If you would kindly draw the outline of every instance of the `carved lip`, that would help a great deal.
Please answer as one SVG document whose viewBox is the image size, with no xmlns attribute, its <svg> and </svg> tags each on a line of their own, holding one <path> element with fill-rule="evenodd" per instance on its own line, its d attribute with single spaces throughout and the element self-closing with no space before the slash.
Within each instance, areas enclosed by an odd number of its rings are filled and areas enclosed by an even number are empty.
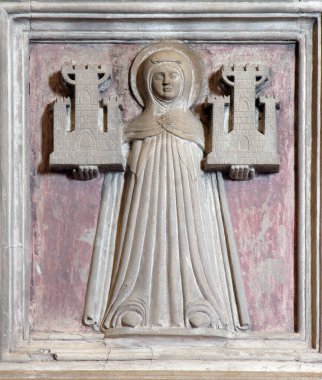
<svg viewBox="0 0 322 380">
<path fill-rule="evenodd" d="M 166 92 L 172 92 L 173 90 L 173 88 L 171 87 L 164 87 L 163 91 Z"/>
</svg>

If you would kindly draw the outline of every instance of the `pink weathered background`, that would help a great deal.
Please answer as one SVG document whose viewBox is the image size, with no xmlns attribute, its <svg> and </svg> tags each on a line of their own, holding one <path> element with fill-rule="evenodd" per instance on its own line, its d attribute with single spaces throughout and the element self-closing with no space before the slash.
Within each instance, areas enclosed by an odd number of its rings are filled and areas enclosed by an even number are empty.
<svg viewBox="0 0 322 380">
<path fill-rule="evenodd" d="M 103 176 L 91 181 L 75 181 L 62 174 L 47 173 L 48 157 L 52 144 L 52 119 L 49 106 L 58 96 L 70 96 L 70 90 L 61 83 L 59 71 L 63 62 L 78 63 L 110 63 L 113 69 L 113 82 L 103 96 L 115 94 L 123 96 L 123 117 L 126 122 L 139 113 L 140 109 L 131 96 L 128 85 L 128 75 L 130 64 L 142 46 L 117 44 L 96 45 L 36 44 L 30 48 L 30 142 L 31 146 L 30 161 L 32 219 L 32 244 L 31 251 L 32 269 L 30 325 L 33 330 L 42 331 L 78 332 L 91 329 L 83 327 L 81 321 L 99 207 Z M 221 65 L 237 62 L 267 64 L 271 69 L 271 80 L 263 93 L 281 98 L 281 109 L 278 114 L 278 129 L 281 159 L 280 174 L 262 175 L 249 182 L 226 181 L 227 194 L 242 267 L 253 330 L 290 332 L 294 330 L 294 311 L 295 203 L 294 108 L 295 67 L 295 45 L 252 45 L 210 44 L 193 46 L 204 61 L 208 77 L 208 93 L 218 93 L 218 71 Z"/>
</svg>

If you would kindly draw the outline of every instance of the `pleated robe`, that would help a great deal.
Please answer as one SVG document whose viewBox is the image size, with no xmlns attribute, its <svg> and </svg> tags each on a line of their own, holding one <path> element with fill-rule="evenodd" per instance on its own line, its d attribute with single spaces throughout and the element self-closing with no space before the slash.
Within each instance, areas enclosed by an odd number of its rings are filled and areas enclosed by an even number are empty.
<svg viewBox="0 0 322 380">
<path fill-rule="evenodd" d="M 215 173 L 204 173 L 201 169 L 200 164 L 203 158 L 203 150 L 198 144 L 190 139 L 185 139 L 163 128 L 160 133 L 140 139 L 133 139 L 128 164 L 119 222 L 119 229 L 108 304 L 102 325 L 104 330 L 126 326 L 124 321 L 127 314 L 135 317 L 136 325 L 131 327 L 167 329 L 201 327 L 232 331 L 249 328 L 249 319 L 238 259 L 235 253 L 231 256 L 232 249 L 227 240 L 227 219 L 225 222 L 218 188 L 223 178 Z M 196 325 L 196 316 L 202 316 L 202 326 Z"/>
</svg>

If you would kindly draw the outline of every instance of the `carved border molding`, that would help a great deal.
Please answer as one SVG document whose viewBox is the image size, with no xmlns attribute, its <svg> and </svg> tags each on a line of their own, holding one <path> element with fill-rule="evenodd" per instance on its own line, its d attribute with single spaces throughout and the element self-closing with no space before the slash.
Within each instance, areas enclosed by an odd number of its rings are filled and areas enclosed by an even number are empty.
<svg viewBox="0 0 322 380">
<path fill-rule="evenodd" d="M 320 295 L 320 201 L 321 21 L 322 5 L 320 1 L 212 2 L 169 2 L 142 2 L 76 1 L 52 3 L 48 1 L 12 1 L 0 3 L 0 186 L 1 208 L 0 212 L 1 242 L 0 267 L 0 345 L 1 351 L 0 378 L 25 378 L 32 372 L 35 378 L 102 378 L 108 374 L 110 379 L 141 379 L 146 377 L 162 379 L 217 378 L 236 378 L 237 372 L 254 379 L 260 371 L 271 371 L 285 378 L 302 378 L 322 374 L 321 308 Z M 98 43 L 143 42 L 164 38 L 186 40 L 191 43 L 239 42 L 244 43 L 295 43 L 297 47 L 297 113 L 296 117 L 298 182 L 297 187 L 298 222 L 297 243 L 298 332 L 293 334 L 250 333 L 244 340 L 215 340 L 197 341 L 190 338 L 179 344 L 174 340 L 167 345 L 155 342 L 151 345 L 144 338 L 123 349 L 106 347 L 100 336 L 94 334 L 74 335 L 29 333 L 28 319 L 29 297 L 29 260 L 30 182 L 28 166 L 29 147 L 28 143 L 29 45 L 35 43 Z M 117 371 L 126 368 L 135 372 Z M 230 371 L 222 375 L 215 371 Z M 201 371 L 194 375 L 191 371 Z"/>
</svg>

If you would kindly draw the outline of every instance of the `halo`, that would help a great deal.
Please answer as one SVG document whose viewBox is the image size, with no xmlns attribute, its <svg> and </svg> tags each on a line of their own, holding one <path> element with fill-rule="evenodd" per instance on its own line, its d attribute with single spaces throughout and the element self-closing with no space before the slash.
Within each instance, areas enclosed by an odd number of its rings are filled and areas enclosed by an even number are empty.
<svg viewBox="0 0 322 380">
<path fill-rule="evenodd" d="M 141 50 L 134 60 L 130 72 L 130 84 L 133 95 L 138 103 L 144 108 L 144 102 L 138 90 L 136 81 L 137 77 L 138 71 L 142 63 L 152 54 L 158 51 L 167 50 L 175 50 L 179 54 L 183 56 L 190 64 L 194 73 L 194 77 L 193 90 L 190 101 L 189 107 L 191 107 L 198 99 L 203 88 L 204 84 L 203 66 L 200 59 L 197 55 L 192 49 L 185 45 L 179 42 L 173 41 L 163 41 L 150 45 Z"/>
</svg>

